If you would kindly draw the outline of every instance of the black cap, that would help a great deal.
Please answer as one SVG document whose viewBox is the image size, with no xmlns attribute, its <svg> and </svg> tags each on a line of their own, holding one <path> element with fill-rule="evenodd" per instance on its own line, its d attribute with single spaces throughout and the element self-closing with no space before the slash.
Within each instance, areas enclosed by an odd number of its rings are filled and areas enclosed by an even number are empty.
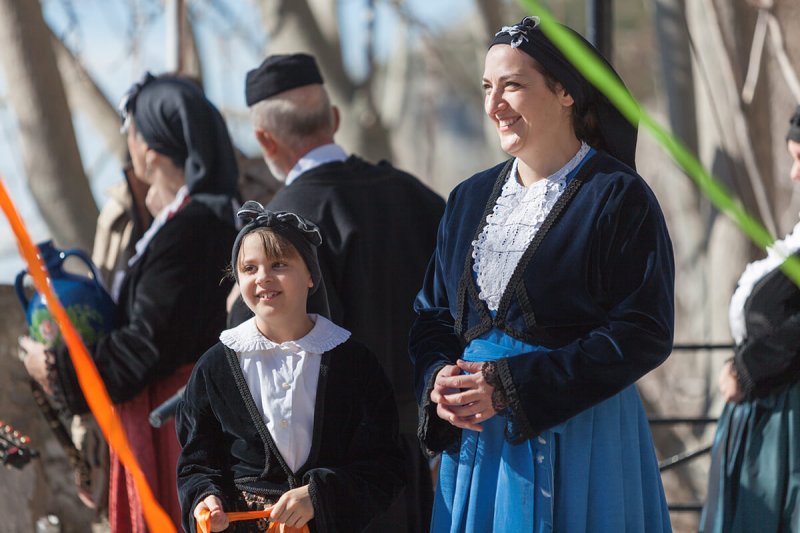
<svg viewBox="0 0 800 533">
<path fill-rule="evenodd" d="M 791 117 L 790 122 L 790 126 L 786 138 L 787 141 L 792 140 L 790 141 L 800 142 L 800 105 L 798 105 L 793 116 Z"/>
<path fill-rule="evenodd" d="M 302 53 L 290 54 L 272 55 L 266 58 L 259 67 L 248 72 L 246 76 L 246 85 L 245 89 L 246 103 L 248 107 L 269 97 L 294 88 L 312 84 L 322 84 L 323 80 L 315 59 L 310 55 Z"/>
</svg>

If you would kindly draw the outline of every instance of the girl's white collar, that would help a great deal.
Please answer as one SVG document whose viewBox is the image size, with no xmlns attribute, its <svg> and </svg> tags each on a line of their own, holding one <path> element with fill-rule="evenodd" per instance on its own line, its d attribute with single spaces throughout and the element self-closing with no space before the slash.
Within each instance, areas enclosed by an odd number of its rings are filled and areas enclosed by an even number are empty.
<svg viewBox="0 0 800 533">
<path fill-rule="evenodd" d="M 323 316 L 309 313 L 309 317 L 314 322 L 314 326 L 309 333 L 299 339 L 282 343 L 276 343 L 264 336 L 257 328 L 254 317 L 231 329 L 226 330 L 221 333 L 219 338 L 222 343 L 238 353 L 273 350 L 278 348 L 309 353 L 322 354 L 345 342 L 352 335 L 349 331 L 335 324 Z"/>
</svg>

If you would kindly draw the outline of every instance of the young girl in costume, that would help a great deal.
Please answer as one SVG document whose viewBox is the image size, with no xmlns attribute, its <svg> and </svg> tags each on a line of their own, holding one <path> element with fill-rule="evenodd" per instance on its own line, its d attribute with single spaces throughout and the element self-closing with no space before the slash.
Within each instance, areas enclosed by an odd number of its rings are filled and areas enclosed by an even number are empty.
<svg viewBox="0 0 800 533">
<path fill-rule="evenodd" d="M 388 506 L 403 484 L 402 455 L 397 440 L 398 425 L 394 397 L 389 383 L 373 354 L 350 337 L 350 333 L 323 317 L 306 313 L 307 296 L 319 288 L 321 277 L 316 251 L 322 240 L 317 226 L 292 213 L 266 211 L 259 203 L 250 201 L 237 214 L 246 221 L 233 246 L 231 269 L 240 286 L 244 301 L 256 316 L 236 327 L 222 332 L 219 342 L 199 359 L 186 388 L 176 419 L 178 435 L 183 448 L 178 463 L 178 487 L 185 531 L 194 531 L 195 517 L 206 508 L 211 512 L 211 531 L 223 531 L 230 525 L 224 512 L 253 510 L 273 505 L 271 520 L 296 528 L 308 524 L 312 531 L 359 531 Z M 231 523 L 229 531 L 265 531 L 268 524 L 264 521 Z"/>
</svg>

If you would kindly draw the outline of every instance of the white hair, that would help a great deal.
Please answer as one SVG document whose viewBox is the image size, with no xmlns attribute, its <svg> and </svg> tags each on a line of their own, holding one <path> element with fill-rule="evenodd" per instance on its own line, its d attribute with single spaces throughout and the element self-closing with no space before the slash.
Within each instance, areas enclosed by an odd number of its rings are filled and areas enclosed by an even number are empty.
<svg viewBox="0 0 800 533">
<path fill-rule="evenodd" d="M 334 115 L 327 92 L 321 85 L 308 85 L 280 93 L 256 103 L 250 109 L 250 114 L 253 125 L 266 131 L 279 138 L 288 145 L 292 147 L 298 147 L 312 138 L 320 136 L 332 136 L 334 132 Z"/>
</svg>

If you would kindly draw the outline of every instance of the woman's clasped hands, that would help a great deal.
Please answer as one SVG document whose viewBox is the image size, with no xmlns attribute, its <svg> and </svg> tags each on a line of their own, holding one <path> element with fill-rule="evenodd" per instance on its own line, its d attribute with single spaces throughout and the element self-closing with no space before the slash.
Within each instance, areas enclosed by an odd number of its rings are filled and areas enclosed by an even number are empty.
<svg viewBox="0 0 800 533">
<path fill-rule="evenodd" d="M 437 404 L 437 415 L 442 419 L 459 428 L 472 430 L 480 432 L 483 428 L 480 424 L 494 416 L 496 412 L 492 404 L 493 386 L 486 382 L 482 370 L 484 363 L 480 362 L 469 362 L 459 359 L 455 365 L 448 365 L 442 368 L 437 374 L 430 396 L 431 401 Z"/>
</svg>

